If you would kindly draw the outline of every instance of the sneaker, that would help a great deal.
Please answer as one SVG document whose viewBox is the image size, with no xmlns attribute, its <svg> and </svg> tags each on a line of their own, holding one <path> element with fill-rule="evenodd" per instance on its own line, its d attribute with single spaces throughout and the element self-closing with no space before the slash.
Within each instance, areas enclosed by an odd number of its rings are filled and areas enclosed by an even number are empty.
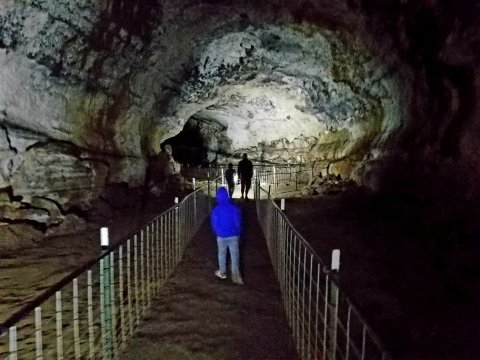
<svg viewBox="0 0 480 360">
<path fill-rule="evenodd" d="M 238 276 L 233 276 L 232 278 L 232 282 L 238 285 L 244 285 L 244 283 L 241 277 L 237 275 Z"/>
<path fill-rule="evenodd" d="M 219 270 L 216 270 L 215 272 L 215 276 L 221 279 L 226 279 L 227 277 L 227 275 Z"/>
</svg>

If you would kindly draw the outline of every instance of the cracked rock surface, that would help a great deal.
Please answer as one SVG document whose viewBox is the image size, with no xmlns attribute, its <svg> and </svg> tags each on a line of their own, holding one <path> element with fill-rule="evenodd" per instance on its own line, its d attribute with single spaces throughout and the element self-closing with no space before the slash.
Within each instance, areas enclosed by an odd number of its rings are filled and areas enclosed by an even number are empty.
<svg viewBox="0 0 480 360">
<path fill-rule="evenodd" d="M 244 151 L 255 161 L 276 164 L 306 163 L 318 173 L 338 175 L 377 190 L 387 189 L 400 179 L 408 181 L 411 163 L 428 163 L 427 168 L 448 165 L 449 173 L 470 181 L 473 195 L 478 174 L 478 108 L 477 99 L 479 54 L 474 50 L 478 40 L 478 7 L 473 0 L 454 6 L 447 2 L 325 0 L 291 1 L 274 0 L 264 3 L 223 1 L 71 0 L 4 0 L 0 7 L 0 233 L 6 228 L 31 225 L 39 235 L 54 232 L 53 225 L 68 233 L 67 218 L 81 218 L 113 187 L 123 184 L 129 189 L 142 187 L 149 158 L 160 150 L 160 144 L 178 134 L 188 122 L 200 128 L 207 162 L 235 162 Z M 197 150 L 185 148 L 187 158 Z"/>
</svg>

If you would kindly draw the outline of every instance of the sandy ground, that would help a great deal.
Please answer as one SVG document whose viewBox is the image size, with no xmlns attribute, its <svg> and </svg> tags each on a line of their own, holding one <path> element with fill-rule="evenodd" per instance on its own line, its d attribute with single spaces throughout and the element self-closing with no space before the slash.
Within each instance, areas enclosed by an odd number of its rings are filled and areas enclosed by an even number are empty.
<svg viewBox="0 0 480 360">
<path fill-rule="evenodd" d="M 57 282 L 82 265 L 99 256 L 101 252 L 100 243 L 100 227 L 105 226 L 109 228 L 110 242 L 113 244 L 127 237 L 129 233 L 138 228 L 172 205 L 174 201 L 169 197 L 165 199 L 156 199 L 143 210 L 131 209 L 126 212 L 117 214 L 103 223 L 90 222 L 89 229 L 76 235 L 46 239 L 41 243 L 28 248 L 24 248 L 6 253 L 0 253 L 0 323 L 4 322 L 8 317 L 41 294 L 49 287 Z"/>
</svg>

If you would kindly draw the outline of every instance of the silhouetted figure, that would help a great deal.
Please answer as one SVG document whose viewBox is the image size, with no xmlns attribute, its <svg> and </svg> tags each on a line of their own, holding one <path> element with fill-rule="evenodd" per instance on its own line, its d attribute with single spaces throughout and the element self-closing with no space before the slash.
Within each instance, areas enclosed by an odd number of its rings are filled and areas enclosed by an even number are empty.
<svg viewBox="0 0 480 360">
<path fill-rule="evenodd" d="M 211 216 L 211 224 L 217 238 L 218 252 L 218 257 L 219 269 L 215 271 L 215 276 L 221 279 L 227 279 L 227 248 L 230 253 L 232 277 L 232 281 L 236 284 L 243 285 L 243 282 L 240 271 L 239 256 L 239 241 L 241 233 L 241 213 L 239 207 L 232 202 L 228 195 L 226 188 L 222 187 L 217 190 L 216 196 L 217 204 L 212 211 Z"/>
<path fill-rule="evenodd" d="M 243 154 L 243 159 L 239 162 L 238 167 L 238 172 L 241 182 L 241 198 L 243 199 L 245 195 L 245 200 L 248 200 L 248 193 L 251 187 L 251 181 L 253 174 L 253 164 L 248 158 L 246 153 Z"/>
<path fill-rule="evenodd" d="M 234 177 L 236 173 L 236 172 L 233 168 L 233 164 L 231 163 L 229 163 L 228 168 L 225 173 L 225 177 L 227 182 L 228 188 L 228 192 L 231 199 L 233 198 L 233 195 L 235 187 L 235 181 Z"/>
</svg>

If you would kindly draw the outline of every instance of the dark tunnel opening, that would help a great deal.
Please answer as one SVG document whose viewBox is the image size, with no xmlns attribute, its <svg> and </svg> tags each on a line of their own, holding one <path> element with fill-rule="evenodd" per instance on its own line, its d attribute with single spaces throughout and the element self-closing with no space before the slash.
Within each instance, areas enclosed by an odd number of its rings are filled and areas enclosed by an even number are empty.
<svg viewBox="0 0 480 360">
<path fill-rule="evenodd" d="M 191 120 L 187 121 L 182 130 L 179 134 L 164 141 L 161 145 L 162 150 L 168 143 L 172 148 L 174 159 L 183 166 L 190 167 L 207 166 L 209 165 L 208 156 L 208 148 L 201 128 L 199 124 Z"/>
</svg>

